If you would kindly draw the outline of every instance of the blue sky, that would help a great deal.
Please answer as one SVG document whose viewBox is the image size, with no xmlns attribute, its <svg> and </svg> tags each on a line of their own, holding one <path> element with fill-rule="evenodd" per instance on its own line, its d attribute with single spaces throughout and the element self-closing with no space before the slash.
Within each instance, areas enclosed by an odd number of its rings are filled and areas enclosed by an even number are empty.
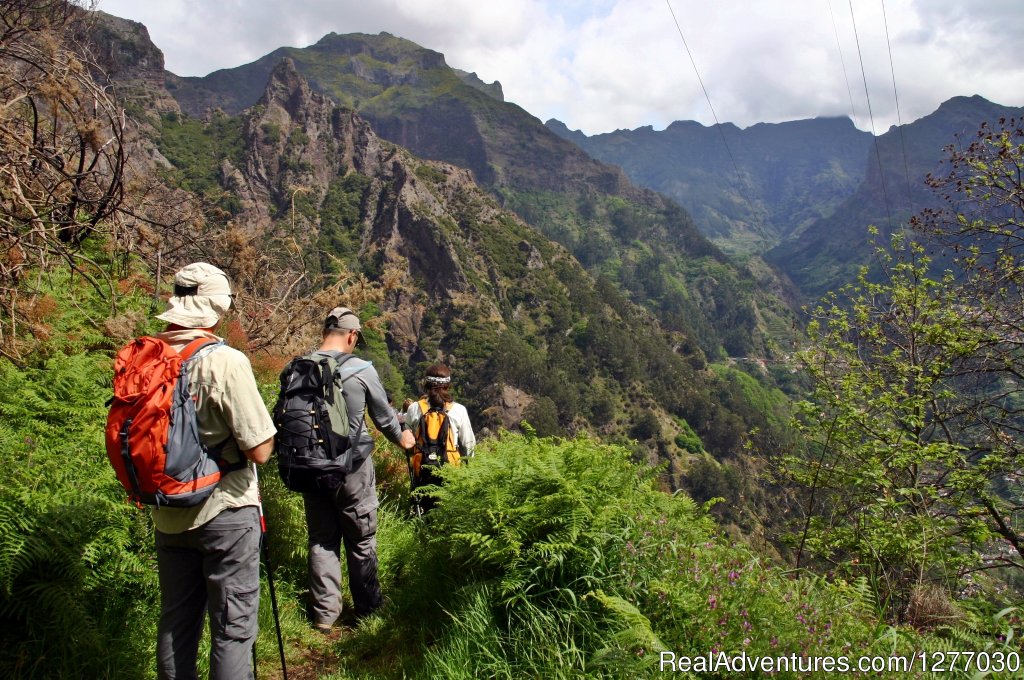
<svg viewBox="0 0 1024 680">
<path fill-rule="evenodd" d="M 449 65 L 501 82 L 506 98 L 543 120 L 554 117 L 589 134 L 650 125 L 660 130 L 675 120 L 732 122 L 740 126 L 824 116 L 849 116 L 860 128 L 881 133 L 899 121 L 906 123 L 928 114 L 952 96 L 978 94 L 1004 105 L 1024 106 L 1024 60 L 1019 59 L 1019 39 L 1024 33 L 1024 0 L 528 0 L 222 0 L 98 1 L 98 9 L 146 24 L 154 43 L 165 53 L 166 69 L 179 75 L 200 75 L 252 61 L 280 46 L 305 47 L 330 32 L 392 33 L 444 54 Z"/>
</svg>

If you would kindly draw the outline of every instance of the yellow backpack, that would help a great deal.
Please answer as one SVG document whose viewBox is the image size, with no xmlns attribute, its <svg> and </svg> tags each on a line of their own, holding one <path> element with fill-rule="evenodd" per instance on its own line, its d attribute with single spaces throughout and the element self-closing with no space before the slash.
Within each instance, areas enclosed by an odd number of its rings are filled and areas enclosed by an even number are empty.
<svg viewBox="0 0 1024 680">
<path fill-rule="evenodd" d="M 414 487 L 421 478 L 423 467 L 439 467 L 446 464 L 458 466 L 461 460 L 455 441 L 455 434 L 451 429 L 448 414 L 450 403 L 446 403 L 444 408 L 430 406 L 427 399 L 421 399 L 418 403 L 422 414 L 415 436 L 416 442 L 410 457 L 410 464 L 412 468 Z"/>
</svg>

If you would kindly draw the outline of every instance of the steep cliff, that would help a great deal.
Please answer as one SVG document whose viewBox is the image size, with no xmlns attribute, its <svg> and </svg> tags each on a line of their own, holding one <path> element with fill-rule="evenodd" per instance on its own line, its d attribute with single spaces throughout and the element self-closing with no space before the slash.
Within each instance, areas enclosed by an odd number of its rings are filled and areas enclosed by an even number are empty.
<svg viewBox="0 0 1024 680">
<path fill-rule="evenodd" d="M 94 56 L 105 77 L 118 84 L 120 97 L 131 105 L 134 113 L 141 113 L 146 110 L 159 112 L 180 111 L 178 103 L 168 92 L 165 87 L 166 74 L 163 54 L 151 41 L 147 28 L 141 23 L 123 19 L 101 12 L 96 12 L 96 20 L 88 23 L 89 35 L 87 39 L 94 52 Z"/>
</svg>

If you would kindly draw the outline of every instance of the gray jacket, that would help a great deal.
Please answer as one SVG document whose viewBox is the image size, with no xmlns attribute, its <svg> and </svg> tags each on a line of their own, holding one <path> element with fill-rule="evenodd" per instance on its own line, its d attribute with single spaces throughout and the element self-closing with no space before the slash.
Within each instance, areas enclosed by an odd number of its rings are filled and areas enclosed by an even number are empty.
<svg viewBox="0 0 1024 680">
<path fill-rule="evenodd" d="M 394 409 L 390 404 L 378 374 L 371 362 L 352 356 L 336 371 L 335 382 L 344 392 L 355 453 L 352 463 L 356 466 L 371 455 L 374 449 L 374 441 L 365 424 L 365 415 L 368 410 L 373 422 L 383 435 L 397 445 L 400 441 L 402 430 Z M 345 359 L 345 354 L 319 351 L 313 354 L 324 356 L 338 354 L 338 362 Z"/>
</svg>

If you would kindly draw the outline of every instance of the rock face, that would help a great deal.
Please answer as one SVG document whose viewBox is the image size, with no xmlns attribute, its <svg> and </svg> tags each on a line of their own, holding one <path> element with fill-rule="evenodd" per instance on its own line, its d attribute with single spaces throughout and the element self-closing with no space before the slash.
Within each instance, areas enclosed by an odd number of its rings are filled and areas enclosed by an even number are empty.
<svg viewBox="0 0 1024 680">
<path fill-rule="evenodd" d="M 449 235 L 438 229 L 435 221 L 447 215 L 448 209 L 416 174 L 417 161 L 403 151 L 380 140 L 371 127 L 352 110 L 336 107 L 328 97 L 313 91 L 287 58 L 273 70 L 263 95 L 256 106 L 244 114 L 243 133 L 248 149 L 240 183 L 253 205 L 253 214 L 243 215 L 243 221 L 258 222 L 268 220 L 267 205 L 288 205 L 297 191 L 322 201 L 334 179 L 352 172 L 373 180 L 369 196 L 363 201 L 365 232 L 360 239 L 361 256 L 369 258 L 371 250 L 382 253 L 384 263 L 402 258 L 412 276 L 426 281 L 431 298 L 448 298 L 466 291 L 468 285 Z M 469 173 L 451 166 L 437 165 L 431 176 L 444 179 L 446 191 L 474 190 Z M 416 323 L 405 324 L 402 345 L 410 356 L 421 352 L 415 343 Z M 434 276 L 433 272 L 447 272 L 445 277 Z M 320 229 L 315 218 L 309 227 Z"/>
<path fill-rule="evenodd" d="M 164 54 L 151 41 L 147 28 L 141 23 L 123 19 L 97 11 L 96 20 L 90 24 L 88 39 L 94 50 L 97 63 L 109 79 L 118 83 L 120 96 L 139 106 L 160 113 L 181 111 L 178 103 L 165 89 Z"/>
</svg>

